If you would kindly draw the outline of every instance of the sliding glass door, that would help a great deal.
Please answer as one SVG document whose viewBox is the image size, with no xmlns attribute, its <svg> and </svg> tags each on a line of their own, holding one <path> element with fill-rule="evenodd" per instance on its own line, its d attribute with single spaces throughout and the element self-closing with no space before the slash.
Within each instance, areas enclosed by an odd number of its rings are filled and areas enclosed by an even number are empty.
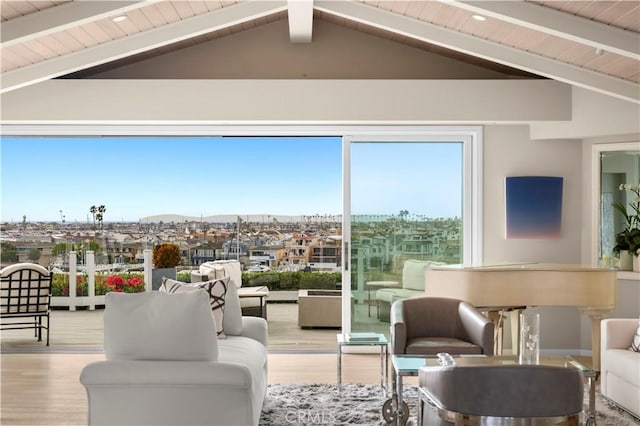
<svg viewBox="0 0 640 426">
<path fill-rule="evenodd" d="M 396 300 L 424 290 L 423 268 L 426 262 L 457 264 L 470 261 L 473 256 L 472 243 L 472 199 L 471 194 L 473 163 L 472 138 L 465 135 L 441 135 L 388 138 L 373 137 L 345 138 L 344 143 L 343 165 L 345 185 L 343 202 L 345 222 L 344 236 L 347 262 L 344 267 L 343 288 L 350 288 L 343 300 L 343 316 L 351 318 L 342 325 L 345 332 L 376 331 L 388 334 L 390 305 Z"/>
</svg>

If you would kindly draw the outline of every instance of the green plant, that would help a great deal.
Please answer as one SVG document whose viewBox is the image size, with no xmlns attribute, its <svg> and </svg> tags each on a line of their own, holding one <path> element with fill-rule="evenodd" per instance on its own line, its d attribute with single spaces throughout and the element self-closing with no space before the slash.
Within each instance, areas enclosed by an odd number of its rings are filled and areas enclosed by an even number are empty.
<svg viewBox="0 0 640 426">
<path fill-rule="evenodd" d="M 103 295 L 110 291 L 116 291 L 128 293 L 136 293 L 145 291 L 145 285 L 142 273 L 124 273 L 126 274 L 111 275 L 95 274 L 95 296 Z M 52 296 L 69 296 L 69 273 L 57 273 L 53 275 L 52 286 Z M 88 282 L 86 274 L 76 274 L 76 296 L 80 297 L 84 296 L 88 296 Z"/>
<path fill-rule="evenodd" d="M 169 243 L 164 243 L 154 247 L 153 252 L 153 263 L 156 268 L 171 268 L 175 267 L 180 264 L 181 260 L 181 256 L 179 247 L 175 244 Z"/>
<path fill-rule="evenodd" d="M 18 261 L 18 256 L 16 247 L 12 244 L 8 242 L 2 242 L 0 245 L 0 259 L 4 264 L 4 262 L 9 263 Z"/>
<path fill-rule="evenodd" d="M 242 287 L 267 286 L 271 291 L 284 290 L 311 289 L 337 289 L 336 284 L 341 283 L 342 274 L 338 272 L 334 273 L 322 272 L 304 272 L 300 271 L 292 272 L 286 271 L 284 272 L 272 271 L 266 272 L 242 272 Z"/>
<path fill-rule="evenodd" d="M 640 255 L 640 228 L 634 228 L 629 230 L 625 230 L 621 232 L 616 235 L 616 245 L 614 248 L 614 252 L 619 253 L 620 250 L 628 250 L 630 254 L 636 255 Z"/>
<path fill-rule="evenodd" d="M 628 207 L 620 203 L 612 203 L 613 207 L 622 214 L 626 222 L 625 229 L 617 234 L 615 238 L 616 244 L 613 249 L 614 253 L 618 253 L 623 250 L 628 250 L 632 255 L 640 255 L 640 185 L 624 184 L 619 185 L 619 190 L 631 191 L 636 197 L 628 203 Z"/>
<path fill-rule="evenodd" d="M 182 272 L 178 272 L 176 277 L 177 281 L 186 282 L 191 282 L 191 275 L 190 271 L 180 271 Z"/>
</svg>

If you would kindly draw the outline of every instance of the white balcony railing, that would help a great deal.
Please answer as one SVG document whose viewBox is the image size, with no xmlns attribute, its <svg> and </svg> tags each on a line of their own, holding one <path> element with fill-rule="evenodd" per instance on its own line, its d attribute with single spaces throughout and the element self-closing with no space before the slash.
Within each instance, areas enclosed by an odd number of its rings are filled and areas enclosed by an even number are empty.
<svg viewBox="0 0 640 426">
<path fill-rule="evenodd" d="M 77 283 L 76 279 L 78 271 L 77 258 L 77 252 L 73 251 L 69 253 L 69 296 L 52 296 L 51 301 L 51 307 L 68 307 L 70 311 L 75 311 L 77 307 L 88 307 L 89 310 L 95 310 L 96 305 L 105 305 L 105 295 L 95 295 L 95 276 L 96 268 L 94 251 L 86 251 L 86 262 L 85 270 L 87 275 L 88 291 L 88 296 L 76 296 Z M 144 261 L 144 273 L 145 291 L 151 291 L 152 252 L 149 248 L 143 251 Z"/>
</svg>

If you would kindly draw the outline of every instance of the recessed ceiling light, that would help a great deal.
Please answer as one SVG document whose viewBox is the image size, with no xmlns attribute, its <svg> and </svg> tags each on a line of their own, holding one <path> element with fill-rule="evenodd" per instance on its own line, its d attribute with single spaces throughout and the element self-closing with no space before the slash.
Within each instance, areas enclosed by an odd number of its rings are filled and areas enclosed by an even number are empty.
<svg viewBox="0 0 640 426">
<path fill-rule="evenodd" d="M 127 16 L 125 15 L 120 15 L 113 18 L 112 17 L 112 21 L 118 23 L 116 22 L 121 22 L 127 19 Z"/>
<path fill-rule="evenodd" d="M 485 17 L 481 15 L 475 14 L 471 16 L 474 20 L 482 22 L 486 21 L 486 17 Z"/>
</svg>

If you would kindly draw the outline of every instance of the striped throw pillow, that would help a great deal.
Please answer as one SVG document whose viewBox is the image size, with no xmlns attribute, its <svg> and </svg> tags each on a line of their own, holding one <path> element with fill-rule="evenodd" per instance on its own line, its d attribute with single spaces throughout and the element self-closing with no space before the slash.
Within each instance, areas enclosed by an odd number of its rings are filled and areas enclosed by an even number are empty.
<svg viewBox="0 0 640 426">
<path fill-rule="evenodd" d="M 208 294 L 212 313 L 216 326 L 217 337 L 221 340 L 225 338 L 223 323 L 225 306 L 225 298 L 229 283 L 229 277 L 220 278 L 203 282 L 193 283 L 186 283 L 163 277 L 161 286 L 159 291 L 171 294 L 177 293 L 203 290 Z"/>
</svg>

